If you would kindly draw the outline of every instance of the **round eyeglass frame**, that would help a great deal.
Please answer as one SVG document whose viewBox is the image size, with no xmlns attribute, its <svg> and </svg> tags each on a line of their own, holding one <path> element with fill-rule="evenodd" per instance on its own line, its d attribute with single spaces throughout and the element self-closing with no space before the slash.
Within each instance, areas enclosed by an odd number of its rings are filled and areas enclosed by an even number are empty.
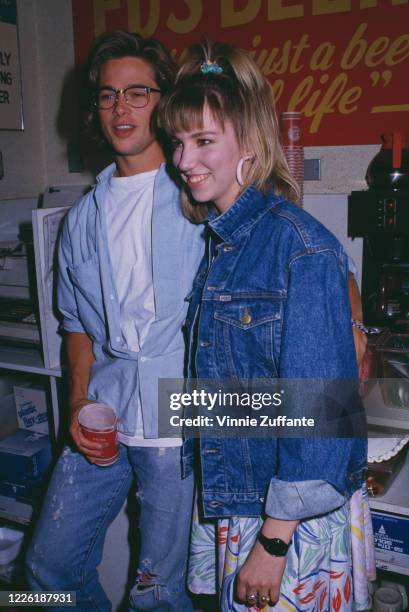
<svg viewBox="0 0 409 612">
<path fill-rule="evenodd" d="M 116 89 L 109 87 L 104 87 L 99 89 L 95 94 L 93 103 L 95 107 L 99 110 L 109 110 L 113 108 L 118 103 L 120 94 L 124 95 L 125 103 L 133 108 L 142 108 L 146 107 L 149 103 L 150 99 L 150 94 L 153 92 L 161 93 L 161 89 L 143 85 L 133 84 L 123 88 Z M 138 89 L 142 90 L 146 95 L 144 104 L 136 106 L 130 102 L 127 96 L 127 92 L 131 89 Z M 103 106 L 99 105 L 97 100 L 98 94 L 102 91 L 109 91 L 116 95 L 114 96 L 112 103 L 108 106 Z"/>
</svg>

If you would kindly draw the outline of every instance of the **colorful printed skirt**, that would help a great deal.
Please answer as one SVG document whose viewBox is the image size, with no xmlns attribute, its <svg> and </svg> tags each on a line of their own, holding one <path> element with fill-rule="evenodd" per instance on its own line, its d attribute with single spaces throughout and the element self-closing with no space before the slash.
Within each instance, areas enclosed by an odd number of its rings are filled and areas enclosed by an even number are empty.
<svg viewBox="0 0 409 612">
<path fill-rule="evenodd" d="M 320 517 L 302 521 L 294 532 L 293 543 L 288 552 L 286 568 L 282 579 L 279 602 L 273 607 L 267 606 L 262 610 L 276 612 L 287 611 L 318 612 L 344 612 L 367 609 L 369 605 L 368 581 L 375 579 L 375 567 L 372 528 L 366 489 L 355 492 L 352 498 L 339 509 Z M 200 522 L 196 508 L 193 522 L 191 550 L 188 579 L 190 591 L 208 595 L 219 591 L 221 611 L 226 612 L 244 612 L 259 610 L 239 603 L 234 599 L 234 583 L 236 575 L 248 556 L 262 523 L 262 518 L 234 517 L 213 522 Z M 217 528 L 217 546 L 215 535 Z"/>
</svg>

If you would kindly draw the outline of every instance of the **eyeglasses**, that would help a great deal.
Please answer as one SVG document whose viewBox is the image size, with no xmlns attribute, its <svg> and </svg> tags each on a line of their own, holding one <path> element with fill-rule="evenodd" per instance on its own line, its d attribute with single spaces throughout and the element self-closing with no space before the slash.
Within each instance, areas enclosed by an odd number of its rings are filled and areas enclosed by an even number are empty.
<svg viewBox="0 0 409 612">
<path fill-rule="evenodd" d="M 98 90 L 95 97 L 94 102 L 95 107 L 102 110 L 107 110 L 113 108 L 116 103 L 118 103 L 119 95 L 123 94 L 126 103 L 133 108 L 141 108 L 146 107 L 149 103 L 151 92 L 161 93 L 161 90 L 156 88 L 140 85 L 130 85 L 130 86 L 116 90 L 110 87 L 105 87 Z"/>
</svg>

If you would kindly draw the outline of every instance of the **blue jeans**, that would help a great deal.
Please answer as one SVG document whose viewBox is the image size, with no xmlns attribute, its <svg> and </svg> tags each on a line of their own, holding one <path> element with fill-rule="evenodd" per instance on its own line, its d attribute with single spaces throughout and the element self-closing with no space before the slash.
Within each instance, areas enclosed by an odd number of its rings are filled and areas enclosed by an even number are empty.
<svg viewBox="0 0 409 612">
<path fill-rule="evenodd" d="M 35 532 L 26 556 L 26 565 L 29 584 L 33 590 L 76 590 L 77 600 L 76 607 L 69 610 L 80 612 L 86 610 L 111 611 L 112 607 L 99 582 L 97 568 L 101 560 L 106 531 L 122 507 L 134 478 L 136 478 L 140 511 L 139 525 L 140 537 L 140 562 L 135 582 L 130 594 L 130 609 L 175 612 L 192 612 L 193 607 L 185 587 L 193 492 L 192 478 L 181 480 L 180 448 L 151 448 L 125 447 L 121 445 L 120 458 L 110 467 L 100 467 L 90 464 L 81 454 L 65 449 L 55 468 Z"/>
</svg>

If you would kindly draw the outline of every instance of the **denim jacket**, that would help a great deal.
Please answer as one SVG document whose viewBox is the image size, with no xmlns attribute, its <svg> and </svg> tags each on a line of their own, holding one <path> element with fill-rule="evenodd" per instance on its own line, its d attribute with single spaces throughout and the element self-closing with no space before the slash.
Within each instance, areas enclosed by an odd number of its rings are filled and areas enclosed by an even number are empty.
<svg viewBox="0 0 409 612">
<path fill-rule="evenodd" d="M 89 398 L 109 402 L 116 409 L 119 419 L 119 430 L 126 435 L 135 434 L 138 394 L 141 401 L 145 438 L 158 437 L 158 378 L 179 378 L 183 376 L 185 346 L 182 327 L 186 316 L 187 306 L 184 298 L 189 290 L 203 254 L 203 227 L 193 225 L 182 214 L 180 204 L 180 192 L 168 175 L 164 164 L 155 176 L 152 219 L 152 270 L 155 306 L 155 319 L 139 352 L 130 351 L 123 340 L 120 324 L 120 307 L 109 254 L 104 206 L 104 201 L 109 179 L 116 166 L 110 165 L 97 178 L 97 185 L 70 209 L 64 224 L 59 246 L 58 304 L 63 317 L 64 331 L 87 333 L 92 340 L 95 360 L 92 367 L 88 391 Z"/>
<path fill-rule="evenodd" d="M 263 194 L 251 185 L 228 210 L 208 223 L 209 249 L 199 269 L 189 301 L 187 324 L 190 337 L 189 375 L 204 379 L 267 379 L 274 377 L 289 379 L 356 379 L 357 374 L 347 282 L 348 262 L 342 246 L 332 234 L 308 213 L 272 193 Z M 298 519 L 327 512 L 341 505 L 360 486 L 366 461 L 366 438 L 227 438 L 202 437 L 200 441 L 202 495 L 204 516 L 258 515 L 263 511 L 276 518 Z M 186 472 L 192 468 L 193 440 L 188 438 L 184 445 L 184 464 Z M 286 406 L 286 414 L 291 417 L 291 407 Z"/>
</svg>

